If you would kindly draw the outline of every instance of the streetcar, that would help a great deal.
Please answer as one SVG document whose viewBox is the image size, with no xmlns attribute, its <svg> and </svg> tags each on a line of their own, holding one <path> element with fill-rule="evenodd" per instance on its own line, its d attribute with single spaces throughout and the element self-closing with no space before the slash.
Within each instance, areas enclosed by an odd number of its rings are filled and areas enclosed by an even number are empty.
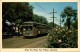
<svg viewBox="0 0 80 52">
<path fill-rule="evenodd" d="M 43 24 L 31 21 L 26 21 L 28 22 L 24 22 L 23 25 L 23 38 L 26 38 L 27 36 L 30 37 L 37 37 L 39 35 L 43 34 L 48 33 L 48 26 L 45 24 Z"/>
</svg>

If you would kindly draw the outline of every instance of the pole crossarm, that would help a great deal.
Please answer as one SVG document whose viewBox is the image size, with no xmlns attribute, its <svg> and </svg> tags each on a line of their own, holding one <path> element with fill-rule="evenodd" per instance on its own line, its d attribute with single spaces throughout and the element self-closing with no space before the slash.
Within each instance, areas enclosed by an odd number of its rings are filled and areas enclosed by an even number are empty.
<svg viewBox="0 0 80 52">
<path fill-rule="evenodd" d="M 53 17 L 50 17 L 50 18 L 54 18 Z M 54 17 L 55 18 L 56 18 L 58 17 Z"/>
<path fill-rule="evenodd" d="M 51 13 L 58 13 L 56 12 L 48 12 Z"/>
</svg>

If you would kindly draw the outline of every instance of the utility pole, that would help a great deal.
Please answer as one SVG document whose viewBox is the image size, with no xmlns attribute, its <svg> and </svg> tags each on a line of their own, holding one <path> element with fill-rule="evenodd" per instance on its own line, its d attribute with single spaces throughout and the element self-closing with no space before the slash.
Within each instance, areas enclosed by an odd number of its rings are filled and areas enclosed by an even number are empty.
<svg viewBox="0 0 80 52">
<path fill-rule="evenodd" d="M 61 27 L 61 15 L 60 17 L 60 29 Z"/>
<path fill-rule="evenodd" d="M 53 13 L 53 29 L 54 27 L 54 20 L 55 16 L 54 18 L 54 13 L 58 13 L 56 12 L 54 12 L 54 8 L 53 7 L 53 12 L 51 12 L 49 13 Z"/>
</svg>

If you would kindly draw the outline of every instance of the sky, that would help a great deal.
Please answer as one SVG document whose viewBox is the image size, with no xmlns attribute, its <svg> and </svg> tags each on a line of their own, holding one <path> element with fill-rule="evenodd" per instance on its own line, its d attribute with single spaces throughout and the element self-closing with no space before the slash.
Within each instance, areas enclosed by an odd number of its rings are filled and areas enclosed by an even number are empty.
<svg viewBox="0 0 80 52">
<path fill-rule="evenodd" d="M 53 13 L 50 13 L 50 12 L 53 12 L 53 8 L 54 8 L 54 12 L 56 12 L 56 13 L 54 13 L 54 17 L 58 17 L 54 19 L 54 23 L 56 23 L 57 24 L 60 25 L 60 14 L 61 14 L 61 12 L 63 12 L 64 9 L 66 6 L 71 6 L 72 7 L 72 9 L 76 9 L 77 10 L 77 2 L 37 2 L 38 3 L 38 5 L 35 2 L 29 2 L 30 5 L 33 6 L 34 8 L 33 8 L 33 13 L 38 15 L 43 16 L 47 19 L 48 22 L 53 22 L 53 18 L 50 18 L 53 17 Z M 62 27 L 64 23 L 62 24 Z M 39 5 L 39 6 L 38 5 Z M 43 8 L 43 9 L 42 9 Z"/>
</svg>

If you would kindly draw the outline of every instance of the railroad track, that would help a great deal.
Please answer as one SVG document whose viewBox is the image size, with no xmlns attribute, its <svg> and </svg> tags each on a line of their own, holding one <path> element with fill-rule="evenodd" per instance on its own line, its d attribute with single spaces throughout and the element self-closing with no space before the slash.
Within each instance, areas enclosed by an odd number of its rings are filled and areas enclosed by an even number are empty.
<svg viewBox="0 0 80 52">
<path fill-rule="evenodd" d="M 2 41 L 2 44 L 3 48 L 32 48 L 37 47 L 35 48 L 40 47 L 46 47 L 44 46 L 43 45 L 46 45 L 47 37 L 48 36 L 40 36 L 42 37 L 32 38 L 28 39 L 30 38 L 26 39 L 28 38 L 24 39 L 22 38 L 24 37 L 18 37 L 14 38 L 13 36 L 13 38 L 5 39 Z M 41 45 L 41 44 L 42 44 L 42 45 Z"/>
</svg>

